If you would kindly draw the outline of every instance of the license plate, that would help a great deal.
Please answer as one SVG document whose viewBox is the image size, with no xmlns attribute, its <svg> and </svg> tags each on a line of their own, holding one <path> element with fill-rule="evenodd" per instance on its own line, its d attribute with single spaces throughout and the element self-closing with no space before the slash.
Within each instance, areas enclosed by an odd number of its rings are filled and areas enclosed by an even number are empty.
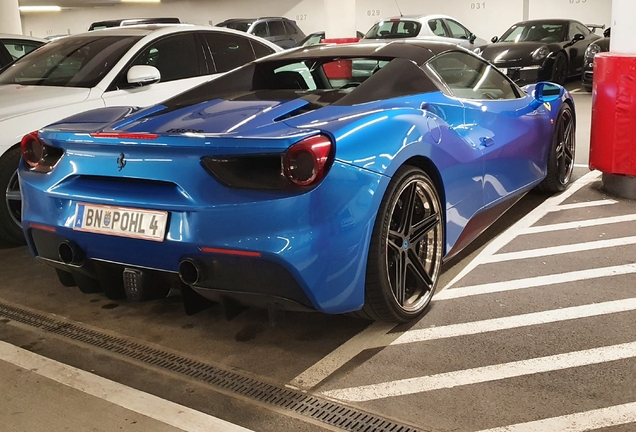
<svg viewBox="0 0 636 432">
<path fill-rule="evenodd" d="M 160 242 L 164 240 L 167 221 L 168 212 L 110 206 L 79 203 L 76 206 L 74 230 L 118 236 L 151 240 Z"/>
</svg>

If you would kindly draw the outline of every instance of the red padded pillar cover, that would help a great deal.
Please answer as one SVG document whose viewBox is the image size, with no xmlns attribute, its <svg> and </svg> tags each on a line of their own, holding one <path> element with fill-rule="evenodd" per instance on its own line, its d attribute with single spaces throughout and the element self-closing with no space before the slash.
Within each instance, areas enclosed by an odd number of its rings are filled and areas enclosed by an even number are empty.
<svg viewBox="0 0 636 432">
<path fill-rule="evenodd" d="M 326 63 L 323 67 L 325 73 L 329 79 L 350 79 L 352 76 L 352 64 L 351 60 L 341 60 L 336 62 Z M 359 38 L 332 38 L 328 39 L 324 39 L 321 43 L 330 44 L 337 44 L 354 43 L 359 41 Z"/>
<path fill-rule="evenodd" d="M 599 170 L 605 173 L 623 175 L 636 176 L 636 56 L 623 55 L 612 53 L 600 53 L 595 56 L 593 84 L 594 88 L 593 95 L 590 152 L 590 168 Z"/>
</svg>

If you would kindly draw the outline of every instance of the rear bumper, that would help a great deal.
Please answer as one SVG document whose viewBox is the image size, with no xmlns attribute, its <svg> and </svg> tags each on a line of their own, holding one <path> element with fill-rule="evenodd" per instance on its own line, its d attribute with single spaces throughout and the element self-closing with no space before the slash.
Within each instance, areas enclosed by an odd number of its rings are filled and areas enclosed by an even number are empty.
<svg viewBox="0 0 636 432">
<path fill-rule="evenodd" d="M 201 295 L 215 301 L 219 301 L 224 297 L 233 299 L 254 306 L 274 305 L 279 308 L 298 310 L 316 310 L 301 287 L 290 273 L 281 265 L 265 259 L 233 256 L 220 254 L 203 254 L 199 253 L 181 257 L 181 261 L 186 260 L 196 263 L 202 277 L 190 286 Z M 113 287 L 105 284 L 122 284 L 124 270 L 135 270 L 144 278 L 152 281 L 152 289 L 161 292 L 180 287 L 179 273 L 160 269 L 134 266 L 129 263 L 111 262 L 93 258 L 86 258 L 85 252 L 62 230 L 59 234 L 35 229 L 30 229 L 28 235 L 29 244 L 36 253 L 37 258 L 54 267 L 73 274 L 76 279 L 81 275 L 99 281 L 106 292 Z M 75 263 L 63 262 L 59 252 L 60 244 L 74 244 L 78 258 Z"/>
<path fill-rule="evenodd" d="M 228 189 L 220 186 L 206 173 L 202 179 L 209 188 L 209 196 L 217 200 L 225 198 L 225 203 L 202 203 L 180 206 L 150 203 L 129 191 L 125 200 L 114 200 L 122 207 L 168 210 L 169 214 L 166 237 L 160 242 L 73 230 L 77 202 L 101 204 L 113 192 L 107 191 L 103 197 L 97 189 L 92 197 L 74 196 L 71 189 L 63 190 L 59 185 L 54 192 L 45 182 L 66 183 L 38 174 L 19 172 L 23 198 L 23 225 L 32 253 L 52 266 L 68 271 L 79 272 L 93 278 L 101 278 L 99 271 L 106 266 L 120 273 L 126 268 L 158 272 L 178 285 L 180 264 L 185 258 L 199 262 L 207 277 L 189 285 L 205 297 L 215 299 L 220 295 L 238 299 L 245 303 L 274 303 L 289 309 L 313 309 L 327 313 L 343 313 L 359 309 L 363 305 L 367 255 L 371 233 L 381 198 L 389 180 L 384 176 L 336 161 L 328 175 L 317 188 L 302 194 L 280 194 Z M 75 244 L 85 258 L 81 266 L 61 262 L 58 251 L 59 244 L 66 241 Z M 223 251 L 247 251 L 257 256 L 230 254 Z M 153 195 L 150 199 L 159 200 L 161 195 Z"/>
</svg>

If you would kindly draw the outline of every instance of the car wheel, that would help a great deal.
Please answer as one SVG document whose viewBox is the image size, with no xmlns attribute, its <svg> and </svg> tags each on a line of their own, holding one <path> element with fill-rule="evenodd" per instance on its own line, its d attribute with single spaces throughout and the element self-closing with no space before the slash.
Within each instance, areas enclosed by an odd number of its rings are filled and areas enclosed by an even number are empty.
<svg viewBox="0 0 636 432">
<path fill-rule="evenodd" d="M 592 92 L 592 86 L 584 85 L 583 86 L 584 90 L 589 93 Z"/>
<path fill-rule="evenodd" d="M 430 302 L 435 290 L 442 262 L 444 230 L 442 206 L 436 187 L 430 177 L 420 169 L 409 166 L 402 166 L 394 175 L 383 198 L 375 223 L 370 244 L 366 277 L 365 304 L 359 316 L 375 320 L 406 322 L 422 315 Z"/>
<path fill-rule="evenodd" d="M 560 85 L 564 85 L 568 76 L 568 60 L 566 55 L 560 52 L 555 58 L 553 64 L 551 79 L 551 81 L 555 83 Z"/>
<path fill-rule="evenodd" d="M 9 149 L 0 159 L 0 189 L 3 193 L 3 198 L 0 204 L 0 239 L 10 243 L 18 245 L 25 244 L 25 239 L 21 224 L 21 205 L 22 203 L 18 178 L 17 171 L 21 155 L 20 147 Z"/>
<path fill-rule="evenodd" d="M 537 188 L 542 191 L 552 193 L 564 191 L 570 182 L 574 166 L 575 150 L 575 124 L 572 110 L 568 104 L 563 104 L 558 115 L 547 163 L 547 176 Z"/>
</svg>

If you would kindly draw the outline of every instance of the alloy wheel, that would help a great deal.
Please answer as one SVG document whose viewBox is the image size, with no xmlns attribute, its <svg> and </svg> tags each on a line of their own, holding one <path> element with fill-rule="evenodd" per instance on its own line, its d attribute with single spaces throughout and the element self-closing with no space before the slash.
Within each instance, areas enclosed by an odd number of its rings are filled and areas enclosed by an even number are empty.
<svg viewBox="0 0 636 432">
<path fill-rule="evenodd" d="M 575 144 L 574 123 L 571 111 L 566 109 L 559 118 L 559 122 L 557 135 L 558 143 L 556 149 L 556 159 L 558 171 L 558 180 L 562 185 L 566 185 L 570 180 L 574 165 Z"/>
<path fill-rule="evenodd" d="M 22 230 L 21 221 L 21 207 L 22 201 L 17 171 L 15 171 L 11 177 L 8 183 L 7 188 L 5 192 L 5 199 L 8 212 L 13 222 Z"/>
<path fill-rule="evenodd" d="M 389 230 L 386 243 L 387 271 L 391 291 L 397 304 L 406 312 L 417 312 L 427 305 L 434 291 L 436 281 L 441 267 L 443 239 L 442 220 L 440 213 L 440 202 L 434 187 L 421 176 L 414 176 L 402 186 L 390 214 Z"/>
</svg>

